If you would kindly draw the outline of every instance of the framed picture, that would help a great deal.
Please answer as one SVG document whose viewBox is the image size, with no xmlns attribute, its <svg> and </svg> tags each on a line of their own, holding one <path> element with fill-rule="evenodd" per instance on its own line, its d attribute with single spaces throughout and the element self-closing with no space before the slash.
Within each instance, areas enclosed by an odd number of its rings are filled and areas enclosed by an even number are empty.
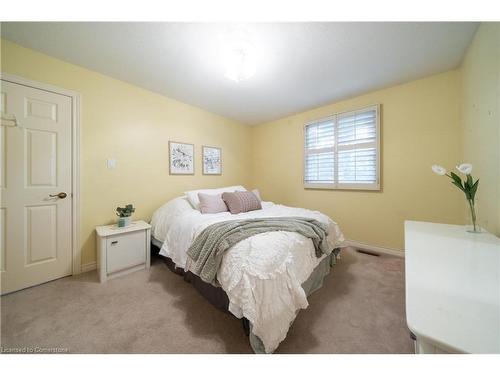
<svg viewBox="0 0 500 375">
<path fill-rule="evenodd" d="M 169 165 L 170 163 L 169 172 L 172 175 L 194 175 L 194 144 L 181 143 L 172 141 L 169 141 Z"/>
<path fill-rule="evenodd" d="M 203 171 L 203 175 L 222 175 L 222 161 L 221 148 L 208 146 L 202 146 Z"/>
</svg>

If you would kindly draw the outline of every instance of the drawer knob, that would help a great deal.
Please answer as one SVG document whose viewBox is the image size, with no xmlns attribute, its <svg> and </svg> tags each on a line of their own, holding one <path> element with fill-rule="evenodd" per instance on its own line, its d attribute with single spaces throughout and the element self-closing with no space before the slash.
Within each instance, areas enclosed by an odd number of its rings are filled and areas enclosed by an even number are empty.
<svg viewBox="0 0 500 375">
<path fill-rule="evenodd" d="M 116 240 L 114 241 L 113 242 L 112 240 L 111 245 L 114 245 L 118 243 L 118 241 Z"/>
</svg>

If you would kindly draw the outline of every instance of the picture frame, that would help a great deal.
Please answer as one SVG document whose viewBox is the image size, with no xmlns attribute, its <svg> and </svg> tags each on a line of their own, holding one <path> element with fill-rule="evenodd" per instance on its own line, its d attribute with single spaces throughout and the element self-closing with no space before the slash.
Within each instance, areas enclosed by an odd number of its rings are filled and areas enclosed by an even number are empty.
<svg viewBox="0 0 500 375">
<path fill-rule="evenodd" d="M 202 146 L 202 171 L 203 175 L 222 175 L 222 150 L 220 147 L 208 146 Z"/>
<path fill-rule="evenodd" d="M 169 141 L 169 175 L 194 175 L 195 171 L 195 159 L 194 144 L 173 141 Z"/>
</svg>

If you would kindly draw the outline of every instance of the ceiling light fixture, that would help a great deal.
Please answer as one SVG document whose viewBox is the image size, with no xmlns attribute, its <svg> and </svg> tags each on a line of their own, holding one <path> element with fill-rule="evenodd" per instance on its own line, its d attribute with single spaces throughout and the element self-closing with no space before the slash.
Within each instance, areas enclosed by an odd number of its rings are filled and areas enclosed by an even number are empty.
<svg viewBox="0 0 500 375">
<path fill-rule="evenodd" d="M 225 69 L 225 77 L 236 82 L 239 82 L 250 78 L 256 73 L 256 53 L 254 45 L 250 40 L 250 36 L 248 32 L 244 30 L 238 30 L 225 37 L 222 44 L 222 58 Z"/>
</svg>

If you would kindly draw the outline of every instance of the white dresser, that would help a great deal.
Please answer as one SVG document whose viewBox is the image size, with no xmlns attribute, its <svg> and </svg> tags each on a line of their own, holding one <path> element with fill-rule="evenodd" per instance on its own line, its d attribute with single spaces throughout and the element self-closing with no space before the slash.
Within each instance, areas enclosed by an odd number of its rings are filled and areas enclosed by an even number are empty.
<svg viewBox="0 0 500 375">
<path fill-rule="evenodd" d="M 463 226 L 410 221 L 405 221 L 406 304 L 407 326 L 417 336 L 415 353 L 500 353 L 500 238 L 488 233 L 475 234 L 467 232 Z"/>
<path fill-rule="evenodd" d="M 122 275 L 141 269 L 150 268 L 150 224 L 143 221 L 134 221 L 128 227 L 120 228 L 115 225 L 100 226 L 96 228 L 97 236 L 98 264 L 98 270 L 99 278 L 101 283 L 105 282 L 107 279 Z"/>
</svg>

